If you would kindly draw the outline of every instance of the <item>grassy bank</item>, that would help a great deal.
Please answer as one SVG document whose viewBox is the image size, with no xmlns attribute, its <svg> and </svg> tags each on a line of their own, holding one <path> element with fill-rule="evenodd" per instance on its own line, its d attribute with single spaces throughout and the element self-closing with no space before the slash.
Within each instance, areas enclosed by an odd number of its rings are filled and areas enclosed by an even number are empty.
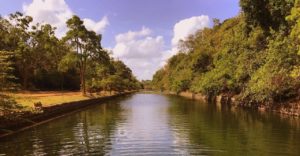
<svg viewBox="0 0 300 156">
<path fill-rule="evenodd" d="M 22 105 L 23 106 L 28 108 L 32 108 L 34 107 L 34 103 L 41 102 L 44 107 L 47 107 L 60 104 L 62 103 L 66 103 L 79 101 L 108 96 L 111 94 L 108 92 L 102 92 L 99 94 L 88 94 L 85 96 L 82 95 L 81 92 L 68 92 L 50 91 L 32 92 L 28 92 L 22 91 L 24 92 L 10 93 L 3 93 L 13 98 L 17 103 Z M 113 96 L 116 93 L 112 93 Z"/>
<path fill-rule="evenodd" d="M 81 94 L 77 92 L 38 92 L 30 93 L 16 93 L 11 96 L 13 96 L 22 102 L 27 101 L 28 103 L 28 108 L 33 107 L 30 103 L 35 101 L 39 101 L 47 103 L 48 101 L 48 105 L 44 106 L 41 112 L 36 112 L 29 109 L 14 113 L 9 117 L 0 116 L 0 138 L 35 126 L 45 123 L 73 112 L 79 111 L 83 108 L 93 105 L 100 104 L 105 101 L 109 100 L 114 99 L 120 96 L 125 96 L 134 92 L 126 92 L 117 94 L 117 93 L 110 94 L 106 92 L 100 95 L 96 95 L 92 94 L 88 96 L 81 96 Z M 62 98 L 66 101 L 57 101 Z M 52 103 L 56 101 L 59 103 Z"/>
</svg>

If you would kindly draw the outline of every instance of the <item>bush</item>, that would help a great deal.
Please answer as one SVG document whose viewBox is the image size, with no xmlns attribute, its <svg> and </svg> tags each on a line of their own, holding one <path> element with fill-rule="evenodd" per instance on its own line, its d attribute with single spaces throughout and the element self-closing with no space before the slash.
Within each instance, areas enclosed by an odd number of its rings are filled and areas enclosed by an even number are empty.
<svg viewBox="0 0 300 156">
<path fill-rule="evenodd" d="M 2 116 L 6 118 L 8 117 L 12 117 L 9 115 L 19 111 L 24 108 L 21 105 L 17 104 L 15 100 L 14 100 L 8 96 L 6 95 L 1 95 L 0 93 L 0 116 Z"/>
</svg>

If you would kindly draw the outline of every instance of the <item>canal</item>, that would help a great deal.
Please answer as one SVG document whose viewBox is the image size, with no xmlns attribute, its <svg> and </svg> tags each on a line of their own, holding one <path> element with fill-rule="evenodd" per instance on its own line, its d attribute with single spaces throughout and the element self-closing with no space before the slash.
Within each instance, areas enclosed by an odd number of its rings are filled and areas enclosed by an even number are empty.
<svg viewBox="0 0 300 156">
<path fill-rule="evenodd" d="M 222 155 L 300 155 L 300 119 L 296 119 L 289 117 L 281 117 L 277 115 L 247 110 L 237 109 L 199 102 L 176 96 L 137 93 L 123 97 L 101 104 L 89 107 L 77 112 L 33 128 L 2 139 L 0 141 L 0 155 L 115 155 Z"/>
</svg>

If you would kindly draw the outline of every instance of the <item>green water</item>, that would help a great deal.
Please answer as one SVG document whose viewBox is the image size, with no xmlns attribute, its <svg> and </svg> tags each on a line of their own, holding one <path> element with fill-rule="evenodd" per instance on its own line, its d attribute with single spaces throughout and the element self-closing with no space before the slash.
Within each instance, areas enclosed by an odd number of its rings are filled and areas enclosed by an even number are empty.
<svg viewBox="0 0 300 156">
<path fill-rule="evenodd" d="M 17 134 L 0 140 L 0 155 L 131 155 L 231 155 L 300 155 L 300 119 L 286 118 L 270 114 L 264 114 L 238 109 L 233 109 L 194 101 L 179 97 L 151 94 L 136 94 L 116 99 L 107 103 L 89 107 L 83 110 Z"/>
</svg>

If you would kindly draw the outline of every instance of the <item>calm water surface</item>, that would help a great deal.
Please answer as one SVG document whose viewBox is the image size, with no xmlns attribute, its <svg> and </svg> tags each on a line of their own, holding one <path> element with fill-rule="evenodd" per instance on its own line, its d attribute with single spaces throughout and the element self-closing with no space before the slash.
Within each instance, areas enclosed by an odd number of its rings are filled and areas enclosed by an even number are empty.
<svg viewBox="0 0 300 156">
<path fill-rule="evenodd" d="M 152 94 L 137 94 L 116 99 L 106 103 L 93 106 L 81 111 L 31 129 L 0 140 L 0 155 L 130 155 L 231 155 L 300 155 L 300 119 L 284 118 L 270 114 L 261 114 L 254 112 L 232 109 L 209 104 L 202 103 L 175 96 L 168 96 Z"/>
</svg>

